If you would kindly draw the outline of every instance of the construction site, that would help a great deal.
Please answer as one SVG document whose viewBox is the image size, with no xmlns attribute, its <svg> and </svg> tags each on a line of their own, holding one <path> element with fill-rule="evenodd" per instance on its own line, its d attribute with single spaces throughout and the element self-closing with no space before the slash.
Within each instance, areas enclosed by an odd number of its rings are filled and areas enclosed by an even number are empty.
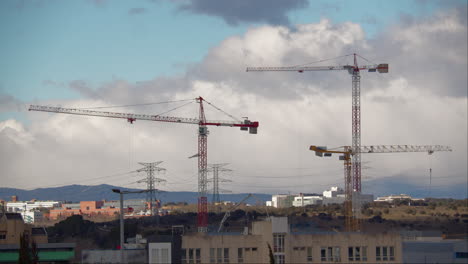
<svg viewBox="0 0 468 264">
<path fill-rule="evenodd" d="M 320 0 L 260 1 L 79 1 L 69 2 L 12 0 L 0 3 L 0 31 L 5 37 L 0 54 L 0 157 L 0 263 L 416 263 L 468 263 L 467 100 L 467 0 L 439 1 L 324 1 Z"/>
<path fill-rule="evenodd" d="M 311 151 L 311 158 L 329 158 L 335 155 L 343 162 L 343 190 L 336 187 L 324 195 L 333 198 L 340 194 L 343 200 L 333 199 L 321 206 L 309 199 L 323 199 L 312 194 L 300 194 L 290 203 L 299 209 L 281 212 L 276 209 L 271 209 L 258 199 L 254 211 L 246 206 L 248 200 L 257 198 L 251 193 L 237 203 L 223 203 L 219 195 L 227 190 L 220 189 L 220 183 L 227 185 L 231 180 L 220 177 L 223 173 L 231 172 L 226 163 L 208 164 L 208 142 L 209 128 L 218 127 L 238 128 L 253 135 L 261 132 L 261 122 L 246 118 L 238 119 L 200 96 L 194 100 L 198 105 L 198 118 L 102 111 L 93 109 L 73 108 L 31 105 L 28 110 L 64 114 L 123 119 L 129 123 L 149 121 L 197 125 L 198 152 L 187 159 L 198 159 L 198 199 L 195 224 L 194 219 L 188 220 L 194 225 L 178 220 L 166 222 L 157 194 L 165 191 L 161 188 L 166 180 L 159 176 L 167 170 L 159 166 L 163 161 L 138 163 L 143 167 L 135 171 L 146 173 L 146 177 L 137 182 L 146 184 L 147 188 L 139 191 L 129 191 L 117 189 L 111 191 L 120 195 L 120 210 L 117 204 L 101 214 L 120 215 L 120 251 L 84 250 L 80 252 L 84 263 L 90 263 L 103 258 L 110 262 L 131 261 L 134 257 L 140 262 L 160 263 L 163 259 L 176 263 L 264 263 L 272 261 L 276 263 L 315 263 L 332 262 L 347 263 L 352 261 L 377 263 L 382 262 L 400 263 L 409 259 L 418 259 L 417 249 L 422 246 L 412 240 L 425 240 L 427 226 L 409 233 L 413 239 L 406 238 L 399 224 L 382 220 L 381 213 L 374 216 L 368 213 L 369 208 L 379 208 L 372 197 L 363 193 L 361 181 L 362 169 L 361 155 L 381 153 L 396 153 L 419 152 L 431 155 L 436 152 L 452 151 L 451 146 L 435 145 L 361 145 L 361 73 L 384 74 L 389 72 L 389 65 L 384 63 L 367 65 L 358 64 L 359 54 L 352 54 L 354 63 L 350 65 L 275 67 L 248 67 L 246 72 L 279 71 L 289 71 L 301 74 L 311 71 L 343 71 L 351 76 L 351 145 L 335 148 L 316 145 L 305 146 Z M 133 228 L 135 238 L 125 237 L 124 221 L 132 221 L 128 205 L 124 207 L 124 194 L 146 193 L 146 201 L 143 215 L 149 218 L 137 224 L 150 227 L 155 224 L 155 230 L 139 228 L 146 236 L 142 236 Z M 79 214 L 82 218 L 89 209 L 100 215 L 104 202 L 82 202 L 78 210 L 64 204 L 62 209 L 50 211 L 52 219 Z M 445 239 L 448 234 L 454 235 L 461 231 L 456 228 L 449 232 L 436 234 L 429 239 L 434 247 L 442 243 L 451 243 L 453 250 L 466 247 L 466 241 Z M 210 106 L 231 119 L 230 121 L 212 121 L 206 118 L 205 106 Z M 166 233 L 171 229 L 171 235 L 148 242 L 147 238 L 154 236 L 159 232 Z M 179 208 L 169 214 L 179 214 L 191 210 Z M 189 101 L 164 113 L 168 113 L 193 102 Z M 448 259 L 453 252 L 449 251 L 439 259 Z M 274 200 L 270 206 L 279 207 L 280 201 Z M 388 214 L 391 203 L 383 206 Z M 230 219 L 231 213 L 236 213 L 235 222 Z M 415 205 L 428 206 L 424 200 Z M 245 211 L 246 222 L 237 221 L 242 218 Z M 212 194 L 211 203 L 208 202 L 208 193 Z M 139 254 L 125 249 L 140 250 Z"/>
</svg>

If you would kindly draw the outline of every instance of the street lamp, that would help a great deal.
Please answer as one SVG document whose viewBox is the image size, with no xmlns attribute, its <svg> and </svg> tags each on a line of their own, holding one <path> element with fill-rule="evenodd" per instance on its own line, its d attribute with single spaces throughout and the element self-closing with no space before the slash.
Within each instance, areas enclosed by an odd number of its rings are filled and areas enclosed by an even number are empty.
<svg viewBox="0 0 468 264">
<path fill-rule="evenodd" d="M 121 194 L 120 195 L 120 259 L 122 264 L 124 259 L 123 257 L 124 241 L 124 221 L 123 202 L 123 195 L 125 194 L 129 194 L 144 193 L 154 191 L 159 191 L 156 189 L 151 189 L 136 191 L 123 191 L 119 189 L 112 189 L 112 192 Z"/>
</svg>

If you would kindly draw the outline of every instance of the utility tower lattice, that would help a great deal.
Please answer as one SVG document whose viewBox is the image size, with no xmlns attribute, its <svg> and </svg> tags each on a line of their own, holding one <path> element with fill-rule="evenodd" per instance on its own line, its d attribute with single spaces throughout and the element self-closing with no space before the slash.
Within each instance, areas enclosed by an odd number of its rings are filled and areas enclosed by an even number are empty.
<svg viewBox="0 0 468 264">
<path fill-rule="evenodd" d="M 138 181 L 138 183 L 142 182 L 146 182 L 147 184 L 147 191 L 148 189 L 146 201 L 149 207 L 148 209 L 150 210 L 152 216 L 154 213 L 156 206 L 155 207 L 156 196 L 155 194 L 156 184 L 167 181 L 163 179 L 155 177 L 155 174 L 159 174 L 161 172 L 166 170 L 167 169 L 156 166 L 160 164 L 164 161 L 158 161 L 156 162 L 149 163 L 139 162 L 139 164 L 144 166 L 144 168 L 138 169 L 137 172 L 143 172 L 143 171 L 147 173 L 147 175 L 146 179 L 145 179 Z"/>
<path fill-rule="evenodd" d="M 213 190 L 212 203 L 215 204 L 220 202 L 219 191 L 220 191 L 219 186 L 219 182 L 231 182 L 231 180 L 220 178 L 219 177 L 219 172 L 229 172 L 233 170 L 231 170 L 223 167 L 229 164 L 227 163 L 222 163 L 220 164 L 213 164 L 209 165 L 209 171 L 213 173 L 213 178 L 209 179 L 209 181 L 212 181 L 213 185 Z"/>
</svg>

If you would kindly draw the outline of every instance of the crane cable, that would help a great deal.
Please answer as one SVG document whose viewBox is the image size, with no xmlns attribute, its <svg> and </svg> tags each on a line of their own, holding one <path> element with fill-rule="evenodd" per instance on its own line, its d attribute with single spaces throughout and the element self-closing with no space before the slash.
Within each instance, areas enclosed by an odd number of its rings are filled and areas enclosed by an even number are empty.
<svg viewBox="0 0 468 264">
<path fill-rule="evenodd" d="M 203 101 L 204 101 L 211 106 L 221 112 L 230 117 L 236 121 L 241 122 L 241 120 L 228 113 L 216 106 L 210 102 L 205 100 L 204 98 Z"/>
<path fill-rule="evenodd" d="M 189 102 L 174 108 L 164 112 L 158 114 L 155 116 L 158 116 L 169 113 L 170 112 L 174 111 L 185 106 L 190 104 L 194 102 L 192 98 L 192 101 Z"/>
<path fill-rule="evenodd" d="M 347 54 L 345 55 L 344 55 L 328 59 L 323 59 L 316 61 L 311 62 L 303 64 L 295 65 L 289 67 L 298 67 L 305 66 L 313 64 L 327 61 L 334 60 L 341 58 L 351 56 L 355 54 Z"/>
<path fill-rule="evenodd" d="M 159 102 L 145 103 L 135 104 L 123 105 L 105 106 L 90 107 L 78 108 L 75 109 L 82 109 L 84 110 L 89 109 L 95 109 L 114 108 L 128 107 L 137 106 L 145 106 L 150 105 L 165 104 L 179 102 L 191 101 L 194 99 L 185 99 L 183 100 L 179 100 L 165 101 Z"/>
</svg>

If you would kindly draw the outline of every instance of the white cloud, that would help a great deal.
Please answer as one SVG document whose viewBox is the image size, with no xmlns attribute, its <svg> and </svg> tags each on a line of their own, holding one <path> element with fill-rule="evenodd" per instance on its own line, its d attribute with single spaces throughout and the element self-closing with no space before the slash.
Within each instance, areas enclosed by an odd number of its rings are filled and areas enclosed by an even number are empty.
<svg viewBox="0 0 468 264">
<path fill-rule="evenodd" d="M 363 172 L 364 180 L 404 174 L 416 181 L 426 179 L 429 165 L 439 173 L 449 176 L 443 183 L 466 184 L 467 136 L 466 55 L 466 26 L 459 17 L 449 12 L 426 20 L 395 26 L 376 40 L 367 41 L 360 25 L 351 23 L 335 24 L 327 20 L 314 24 L 298 26 L 295 32 L 283 27 L 260 27 L 251 29 L 242 36 L 232 36 L 211 50 L 202 63 L 195 65 L 184 77 L 160 78 L 136 84 L 117 79 L 90 93 L 81 83 L 79 89 L 91 97 L 86 100 L 60 103 L 65 106 L 90 106 L 141 103 L 194 98 L 200 95 L 226 112 L 260 121 L 258 135 L 251 135 L 233 128 L 212 128 L 208 141 L 209 163 L 231 163 L 233 183 L 221 188 L 239 192 L 296 192 L 318 192 L 327 187 L 341 183 L 343 178 L 342 164 L 335 156 L 330 159 L 317 158 L 307 147 L 312 144 L 334 146 L 350 145 L 351 139 L 351 77 L 345 72 L 293 73 L 245 73 L 245 66 L 258 66 L 295 65 L 357 51 L 372 58 L 387 57 L 391 72 L 387 76 L 374 73 L 362 73 L 362 145 L 413 144 L 417 145 L 434 144 L 451 145 L 455 150 L 450 153 L 435 153 L 430 164 L 426 155 L 413 153 L 370 155 L 363 156 L 372 168 Z M 162 166 L 168 169 L 166 190 L 196 190 L 196 160 L 186 158 L 197 152 L 196 126 L 138 121 L 132 127 L 123 120 L 38 113 L 29 113 L 31 124 L 24 129 L 10 121 L 1 123 L 0 127 L 11 127 L 16 133 L 7 133 L 5 128 L 0 130 L 1 153 L 1 165 L 8 180 L 6 186 L 31 187 L 83 180 L 137 168 L 136 162 L 164 160 Z M 173 112 L 176 116 L 197 117 L 197 104 Z M 131 112 L 160 113 L 165 107 L 159 106 L 118 110 Z M 206 104 L 206 119 L 230 119 Z M 130 176 L 116 179 L 110 177 L 107 183 L 124 185 L 136 181 L 137 177 Z M 432 54 L 448 39 L 451 51 Z M 324 64 L 349 63 L 350 56 L 346 58 Z M 442 20 L 444 27 L 437 25 Z"/>
</svg>

